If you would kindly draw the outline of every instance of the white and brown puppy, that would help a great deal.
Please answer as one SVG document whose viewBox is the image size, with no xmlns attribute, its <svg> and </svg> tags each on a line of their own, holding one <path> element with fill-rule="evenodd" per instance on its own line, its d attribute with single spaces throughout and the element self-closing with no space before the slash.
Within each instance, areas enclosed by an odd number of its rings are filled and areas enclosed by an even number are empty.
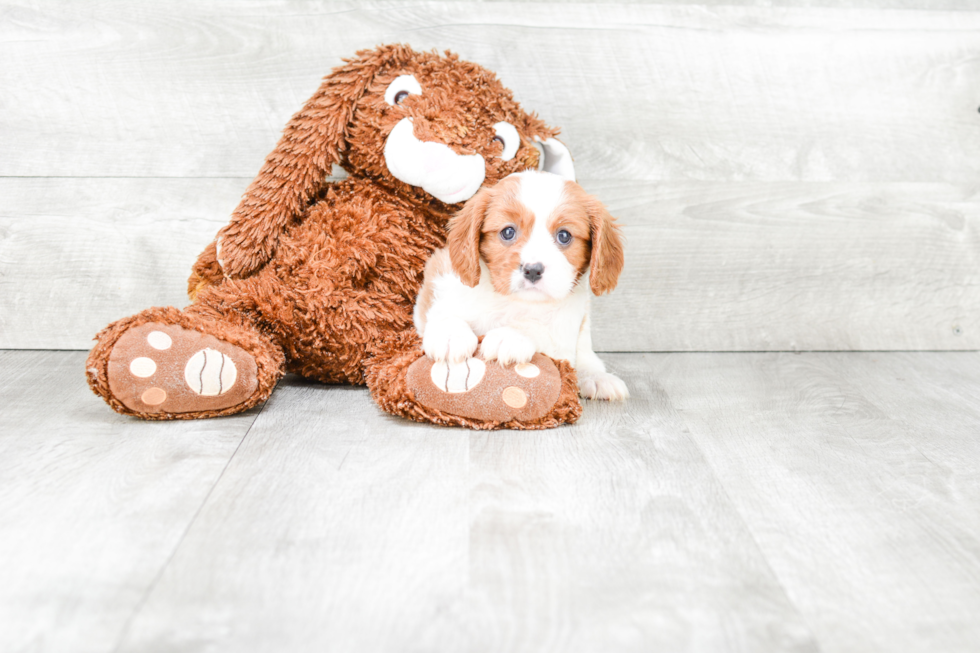
<svg viewBox="0 0 980 653">
<path fill-rule="evenodd" d="M 485 336 L 479 350 L 484 360 L 497 360 L 504 365 L 529 362 L 535 352 L 569 361 L 577 371 L 580 393 L 585 398 L 616 400 L 628 398 L 628 389 L 621 379 L 609 373 L 592 349 L 589 313 L 591 297 L 614 289 L 625 260 L 618 226 L 603 205 L 574 182 L 552 173 L 528 171 L 510 175 L 491 188 L 482 188 L 450 222 L 447 247 L 436 251 L 425 266 L 425 277 L 414 312 L 414 320 L 428 358 L 456 364 L 475 355 L 479 336 Z"/>
</svg>

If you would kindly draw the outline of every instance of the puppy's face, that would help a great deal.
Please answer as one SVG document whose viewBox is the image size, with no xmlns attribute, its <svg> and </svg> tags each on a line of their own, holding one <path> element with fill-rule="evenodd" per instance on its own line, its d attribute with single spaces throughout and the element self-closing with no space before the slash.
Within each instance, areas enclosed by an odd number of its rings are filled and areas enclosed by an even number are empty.
<svg viewBox="0 0 980 653">
<path fill-rule="evenodd" d="M 601 203 L 575 183 L 553 174 L 538 172 L 524 172 L 508 176 L 494 187 L 481 189 L 451 221 L 447 244 L 454 270 L 465 284 L 474 287 L 480 280 L 480 259 L 486 262 L 495 291 L 530 301 L 561 300 L 573 290 L 584 273 L 589 269 L 591 289 L 597 295 L 614 289 L 623 265 L 623 251 L 619 228 Z"/>
</svg>

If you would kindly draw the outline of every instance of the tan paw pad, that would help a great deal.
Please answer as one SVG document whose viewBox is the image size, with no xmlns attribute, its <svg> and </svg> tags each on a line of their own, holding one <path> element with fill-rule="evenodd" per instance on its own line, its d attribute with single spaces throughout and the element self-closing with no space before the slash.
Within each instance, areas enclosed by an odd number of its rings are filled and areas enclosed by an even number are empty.
<svg viewBox="0 0 980 653">
<path fill-rule="evenodd" d="M 248 399 L 258 388 L 256 362 L 248 352 L 216 337 L 176 325 L 157 323 L 147 323 L 130 329 L 119 338 L 110 354 L 107 369 L 110 393 L 123 405 L 138 413 L 185 413 L 214 411 L 238 405 Z"/>
<path fill-rule="evenodd" d="M 528 400 L 527 395 L 524 391 L 516 387 L 511 386 L 504 389 L 501 396 L 504 403 L 513 408 L 519 409 L 525 406 Z"/>
<path fill-rule="evenodd" d="M 155 406 L 161 404 L 166 400 L 167 396 L 166 392 L 162 388 L 152 387 L 144 391 L 141 396 L 141 401 L 150 406 Z"/>
</svg>

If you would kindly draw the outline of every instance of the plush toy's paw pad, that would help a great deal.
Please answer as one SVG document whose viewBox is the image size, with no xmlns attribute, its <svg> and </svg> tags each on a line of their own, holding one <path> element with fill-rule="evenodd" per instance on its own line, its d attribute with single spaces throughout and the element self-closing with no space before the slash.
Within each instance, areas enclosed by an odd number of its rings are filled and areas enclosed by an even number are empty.
<svg viewBox="0 0 980 653">
<path fill-rule="evenodd" d="M 601 400 L 626 400 L 629 396 L 628 388 L 622 380 L 610 373 L 601 373 L 593 376 L 584 376 L 579 379 L 579 393 L 583 398 Z"/>
<path fill-rule="evenodd" d="M 439 390 L 449 393 L 458 393 L 467 392 L 473 389 L 482 381 L 486 371 L 486 364 L 478 358 L 471 358 L 458 363 L 448 363 L 444 361 L 433 363 L 430 372 L 431 381 Z"/>
<path fill-rule="evenodd" d="M 420 358 L 409 367 L 406 380 L 418 403 L 425 407 L 448 414 L 486 422 L 530 421 L 542 418 L 550 412 L 558 400 L 562 382 L 558 369 L 551 359 L 541 354 L 535 354 L 530 362 L 509 366 L 502 366 L 497 362 L 471 358 L 461 363 L 434 362 L 425 357 Z"/>
<path fill-rule="evenodd" d="M 158 323 L 148 323 L 129 329 L 115 344 L 108 360 L 108 377 L 110 392 L 126 407 L 138 413 L 180 413 L 218 410 L 244 403 L 257 389 L 256 365 L 253 357 L 244 350 L 212 336 L 178 326 Z"/>
</svg>

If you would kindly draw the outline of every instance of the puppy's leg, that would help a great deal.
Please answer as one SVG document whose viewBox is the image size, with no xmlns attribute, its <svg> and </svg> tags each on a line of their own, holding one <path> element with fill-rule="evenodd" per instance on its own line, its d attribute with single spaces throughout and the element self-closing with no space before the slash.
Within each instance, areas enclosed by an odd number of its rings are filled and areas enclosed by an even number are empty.
<svg viewBox="0 0 980 653">
<path fill-rule="evenodd" d="M 583 321 L 578 341 L 575 367 L 578 375 L 579 389 L 580 396 L 590 399 L 607 400 L 626 400 L 629 396 L 629 392 L 625 383 L 616 376 L 606 371 L 604 363 L 595 353 L 592 348 L 589 318 L 587 314 Z"/>
<path fill-rule="evenodd" d="M 478 345 L 478 339 L 472 329 L 466 321 L 455 317 L 440 317 L 434 319 L 430 318 L 424 329 L 423 342 L 423 349 L 426 355 L 435 362 L 461 363 L 474 355 Z"/>
<path fill-rule="evenodd" d="M 500 364 L 505 366 L 515 363 L 521 364 L 530 362 L 536 351 L 535 344 L 526 336 L 516 329 L 509 327 L 501 327 L 489 330 L 486 334 L 480 348 L 481 355 L 485 361 L 497 360 Z"/>
</svg>

